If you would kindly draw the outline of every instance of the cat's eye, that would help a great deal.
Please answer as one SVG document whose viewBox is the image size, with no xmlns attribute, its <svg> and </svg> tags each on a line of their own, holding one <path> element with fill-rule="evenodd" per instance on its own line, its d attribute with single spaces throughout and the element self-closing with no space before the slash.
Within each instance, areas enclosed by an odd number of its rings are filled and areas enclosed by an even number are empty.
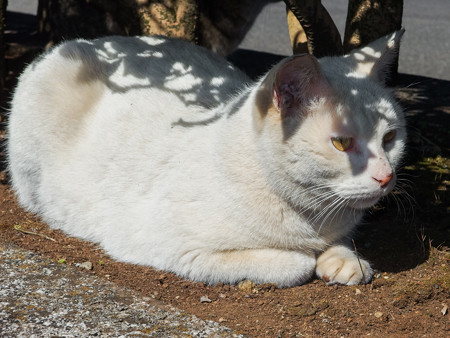
<svg viewBox="0 0 450 338">
<path fill-rule="evenodd" d="M 390 142 L 394 139 L 396 135 L 396 131 L 395 130 L 391 130 L 393 131 L 390 131 L 384 135 L 383 140 L 383 144 L 386 144 Z"/>
<path fill-rule="evenodd" d="M 353 138 L 351 137 L 337 136 L 339 137 L 331 137 L 331 141 L 333 145 L 337 150 L 342 151 L 346 151 L 350 149 L 353 145 Z"/>
</svg>

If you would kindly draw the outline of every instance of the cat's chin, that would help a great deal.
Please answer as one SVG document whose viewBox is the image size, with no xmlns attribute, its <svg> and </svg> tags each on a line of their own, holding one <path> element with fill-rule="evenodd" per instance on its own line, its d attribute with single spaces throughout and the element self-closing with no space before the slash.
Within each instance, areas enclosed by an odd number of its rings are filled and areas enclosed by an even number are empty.
<svg viewBox="0 0 450 338">
<path fill-rule="evenodd" d="M 377 197 L 367 198 L 362 198 L 356 199 L 350 202 L 349 205 L 351 207 L 355 209 L 362 210 L 370 208 L 374 206 L 380 199 L 380 198 L 378 195 Z"/>
</svg>

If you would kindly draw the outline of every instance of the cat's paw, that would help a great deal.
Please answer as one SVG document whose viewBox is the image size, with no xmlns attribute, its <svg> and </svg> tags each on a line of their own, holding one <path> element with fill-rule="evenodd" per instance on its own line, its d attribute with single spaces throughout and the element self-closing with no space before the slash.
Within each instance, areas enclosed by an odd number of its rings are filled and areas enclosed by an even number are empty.
<svg viewBox="0 0 450 338">
<path fill-rule="evenodd" d="M 316 272 L 317 275 L 329 284 L 333 284 L 337 283 L 347 285 L 366 284 L 372 279 L 373 272 L 368 262 L 356 256 L 354 252 L 344 246 L 332 246 L 321 254 L 317 259 Z"/>
</svg>

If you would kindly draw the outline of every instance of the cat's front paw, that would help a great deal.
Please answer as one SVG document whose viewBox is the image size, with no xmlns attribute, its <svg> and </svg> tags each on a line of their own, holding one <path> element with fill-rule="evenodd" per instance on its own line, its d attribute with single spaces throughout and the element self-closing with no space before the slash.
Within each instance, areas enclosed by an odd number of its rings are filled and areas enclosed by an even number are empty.
<svg viewBox="0 0 450 338">
<path fill-rule="evenodd" d="M 347 285 L 352 285 L 368 283 L 372 279 L 373 272 L 368 262 L 356 256 L 354 252 L 344 246 L 332 246 L 321 254 L 317 259 L 316 272 L 317 275 L 329 284 L 333 284 L 337 283 Z"/>
</svg>

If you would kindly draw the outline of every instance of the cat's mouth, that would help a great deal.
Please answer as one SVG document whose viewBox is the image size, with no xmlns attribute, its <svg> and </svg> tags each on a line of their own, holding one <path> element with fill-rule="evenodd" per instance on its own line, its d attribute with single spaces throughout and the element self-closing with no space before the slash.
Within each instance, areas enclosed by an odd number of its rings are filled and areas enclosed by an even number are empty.
<svg viewBox="0 0 450 338">
<path fill-rule="evenodd" d="M 387 196 L 393 189 L 395 184 L 390 184 L 390 185 L 372 192 L 362 193 L 356 196 L 355 195 L 348 198 L 348 202 L 347 205 L 355 209 L 362 210 L 370 208 L 376 205 L 382 197 Z"/>
</svg>

